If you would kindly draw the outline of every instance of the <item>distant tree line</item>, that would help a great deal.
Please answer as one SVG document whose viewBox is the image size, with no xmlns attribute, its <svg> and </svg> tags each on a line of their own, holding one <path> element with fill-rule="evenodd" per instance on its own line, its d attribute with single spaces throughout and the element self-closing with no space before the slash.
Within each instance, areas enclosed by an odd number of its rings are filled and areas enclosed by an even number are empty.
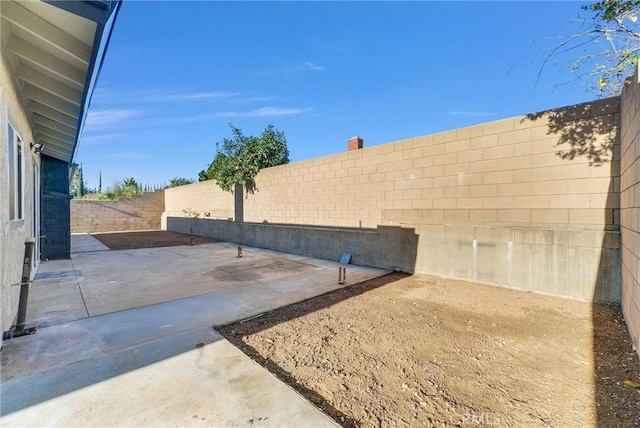
<svg viewBox="0 0 640 428">
<path fill-rule="evenodd" d="M 168 184 L 142 184 L 132 177 L 116 182 L 104 191 L 102 191 L 102 177 L 100 172 L 99 185 L 98 189 L 92 188 L 87 185 L 83 178 L 82 167 L 75 164 L 72 171 L 72 179 L 70 183 L 70 195 L 75 198 L 110 200 L 116 200 L 122 198 L 130 198 L 135 195 L 193 183 L 195 180 L 181 177 L 176 177 L 171 179 Z"/>
</svg>

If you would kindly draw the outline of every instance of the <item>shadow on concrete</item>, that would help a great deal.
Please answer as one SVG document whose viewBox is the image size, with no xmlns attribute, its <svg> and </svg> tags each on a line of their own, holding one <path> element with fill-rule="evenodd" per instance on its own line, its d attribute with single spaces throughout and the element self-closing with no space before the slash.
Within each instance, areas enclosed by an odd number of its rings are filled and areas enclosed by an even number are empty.
<svg viewBox="0 0 640 428">
<path fill-rule="evenodd" d="M 218 264 L 204 267 L 204 285 L 218 280 L 233 283 L 231 287 L 215 292 L 137 307 L 133 310 L 110 311 L 102 315 L 39 328 L 36 335 L 5 342 L 2 351 L 2 383 L 0 387 L 0 414 L 5 415 L 86 388 L 177 356 L 204 345 L 221 339 L 211 328 L 212 324 L 226 323 L 297 301 L 317 293 L 339 287 L 333 272 L 338 263 L 323 263 L 307 264 L 304 258 L 281 258 L 268 253 L 260 259 L 249 252 L 241 259 L 231 255 L 220 259 Z M 136 294 L 126 296 L 126 289 L 135 277 L 129 276 L 132 269 L 143 270 L 145 275 L 154 272 L 166 277 L 170 273 L 176 277 L 167 284 L 173 288 L 184 288 L 181 283 L 193 270 L 193 265 L 186 265 L 180 260 L 162 259 L 152 252 L 142 251 L 146 258 L 136 259 L 132 253 L 116 251 L 82 256 L 97 270 L 108 270 L 102 278 L 102 284 L 120 276 L 130 279 L 123 281 L 124 288 L 109 293 L 128 302 L 136 300 Z M 67 265 L 55 264 L 65 270 L 54 269 L 44 274 L 52 279 L 71 279 L 77 271 L 69 261 L 72 270 L 66 269 Z M 366 278 L 382 273 L 353 268 L 353 276 L 346 279 L 357 283 L 356 277 Z M 213 253 L 208 246 L 198 252 L 207 256 L 200 259 L 193 257 L 200 267 L 212 258 Z M 118 262 L 125 259 L 129 261 L 128 266 Z M 96 297 L 104 303 L 108 296 Z M 177 252 L 165 252 L 174 258 Z M 235 248 L 224 245 L 223 251 Z M 93 264 L 99 261 L 104 264 L 98 267 Z M 331 268 L 330 276 L 323 273 Z M 241 287 L 234 283 L 245 281 Z M 46 298 L 46 304 L 55 303 Z M 322 274 L 319 280 L 315 273 Z M 145 293 L 154 293 L 152 288 Z M 63 296 L 59 300 L 68 300 Z"/>
<path fill-rule="evenodd" d="M 634 389 L 623 385 L 626 379 L 638 380 L 640 376 L 640 364 L 634 351 L 620 306 L 620 291 L 616 301 L 610 302 L 606 297 L 613 284 L 616 288 L 621 289 L 620 191 L 620 180 L 620 99 L 616 97 L 559 109 L 527 115 L 526 119 L 533 121 L 547 120 L 548 134 L 557 138 L 557 156 L 568 161 L 587 162 L 590 167 L 608 169 L 610 180 L 605 207 L 605 217 L 607 221 L 603 228 L 603 239 L 599 248 L 600 256 L 592 299 L 592 312 L 595 416 L 597 427 L 640 427 L 640 394 Z"/>
<path fill-rule="evenodd" d="M 344 427 L 357 427 L 357 422 L 335 408 L 319 393 L 297 382 L 296 378 L 289 372 L 280 366 L 276 362 L 264 357 L 254 348 L 244 342 L 243 338 L 247 337 L 280 324 L 332 306 L 350 298 L 357 296 L 400 280 L 412 275 L 406 273 L 395 272 L 374 279 L 340 289 L 297 303 L 262 314 L 262 315 L 215 328 L 223 336 L 250 357 L 297 391 Z"/>
<path fill-rule="evenodd" d="M 73 392 L 177 356 L 194 349 L 217 341 L 221 339 L 211 328 L 190 331 L 150 341 L 141 345 L 130 346 L 70 364 L 61 364 L 43 371 L 35 369 L 33 373 L 23 377 L 11 378 L 10 374 L 3 373 L 1 386 L 0 415 L 4 416 Z M 3 366 L 10 365 L 7 354 L 3 352 Z M 79 335 L 91 335 L 87 330 Z M 73 336 L 66 340 L 74 340 Z M 57 340 L 54 336 L 50 340 Z"/>
</svg>

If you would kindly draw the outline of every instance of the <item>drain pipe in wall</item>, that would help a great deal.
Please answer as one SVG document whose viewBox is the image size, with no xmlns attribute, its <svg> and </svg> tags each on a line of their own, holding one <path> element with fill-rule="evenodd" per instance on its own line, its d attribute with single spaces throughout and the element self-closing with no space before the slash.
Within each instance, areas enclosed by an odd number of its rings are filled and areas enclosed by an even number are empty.
<svg viewBox="0 0 640 428">
<path fill-rule="evenodd" d="M 31 284 L 31 269 L 33 262 L 35 238 L 31 237 L 25 240 L 25 250 L 24 254 L 22 278 L 20 285 L 21 289 L 20 290 L 19 302 L 16 325 L 9 330 L 3 333 L 3 340 L 34 334 L 36 331 L 36 327 L 26 328 L 25 329 L 29 289 Z"/>
</svg>

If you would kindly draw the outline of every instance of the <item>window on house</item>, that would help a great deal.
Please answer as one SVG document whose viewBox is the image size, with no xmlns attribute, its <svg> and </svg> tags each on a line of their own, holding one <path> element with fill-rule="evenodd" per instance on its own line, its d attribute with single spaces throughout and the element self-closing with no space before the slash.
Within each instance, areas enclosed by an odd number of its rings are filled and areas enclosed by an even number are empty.
<svg viewBox="0 0 640 428">
<path fill-rule="evenodd" d="M 8 157 L 9 191 L 9 200 L 10 220 L 19 220 L 23 218 L 23 209 L 24 205 L 23 198 L 23 172 L 24 168 L 23 153 L 23 145 L 21 139 L 15 132 L 13 128 L 9 124 L 8 129 Z"/>
</svg>

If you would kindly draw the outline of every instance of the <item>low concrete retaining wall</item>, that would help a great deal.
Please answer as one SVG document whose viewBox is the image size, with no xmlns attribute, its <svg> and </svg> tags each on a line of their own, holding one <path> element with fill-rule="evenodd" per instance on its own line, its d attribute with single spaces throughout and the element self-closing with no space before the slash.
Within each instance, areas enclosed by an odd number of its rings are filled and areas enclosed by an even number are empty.
<svg viewBox="0 0 640 428">
<path fill-rule="evenodd" d="M 377 267 L 390 270 L 395 269 L 411 272 L 415 263 L 418 239 L 413 228 L 391 227 L 381 226 L 376 229 L 370 229 L 315 227 L 246 223 L 237 223 L 220 220 L 167 217 L 167 230 L 206 237 L 263 248 L 337 261 L 344 252 L 352 253 L 352 264 Z"/>
<path fill-rule="evenodd" d="M 586 301 L 620 302 L 620 233 L 615 231 L 562 230 L 456 225 L 418 225 L 414 227 L 380 226 L 376 229 L 329 228 L 230 222 L 217 220 L 167 217 L 167 230 L 219 239 L 226 241 L 334 260 L 338 260 L 343 251 L 351 253 L 353 264 L 400 270 L 408 272 L 423 273 L 468 280 Z"/>
<path fill-rule="evenodd" d="M 161 219 L 164 208 L 164 190 L 160 190 L 153 192 L 149 192 L 129 198 L 124 198 L 117 200 L 71 200 L 71 233 L 86 232 L 90 233 L 99 232 L 145 230 L 159 230 L 161 226 Z"/>
<path fill-rule="evenodd" d="M 621 285 L 620 270 L 620 233 L 615 231 L 544 229 L 458 225 L 423 225 L 418 228 L 419 240 L 415 272 L 469 280 L 556 296 L 588 301 L 616 303 L 620 302 Z"/>
</svg>

